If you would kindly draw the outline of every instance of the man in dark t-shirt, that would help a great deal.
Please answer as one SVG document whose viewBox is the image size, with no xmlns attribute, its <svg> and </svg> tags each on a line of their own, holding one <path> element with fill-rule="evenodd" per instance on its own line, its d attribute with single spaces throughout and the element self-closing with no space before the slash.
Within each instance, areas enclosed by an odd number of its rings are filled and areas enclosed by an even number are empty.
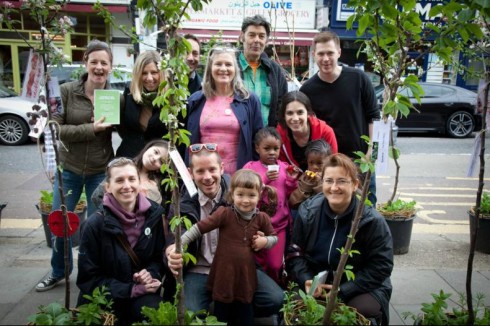
<svg viewBox="0 0 490 326">
<path fill-rule="evenodd" d="M 318 118 L 324 121 L 334 129 L 338 145 L 338 151 L 347 155 L 352 158 L 357 158 L 353 152 L 361 151 L 369 157 L 372 149 L 361 139 L 361 135 L 367 135 L 372 139 L 373 129 L 373 120 L 379 119 L 380 115 L 373 86 L 368 76 L 361 70 L 349 67 L 339 66 L 338 61 L 341 54 L 339 37 L 335 33 L 329 32 L 321 32 L 314 37 L 313 42 L 314 57 L 319 69 L 318 73 L 313 76 L 303 84 L 300 90 L 308 96 L 311 102 L 313 110 Z M 371 181 L 369 198 L 374 206 L 376 203 L 376 189 L 374 173 Z"/>
</svg>

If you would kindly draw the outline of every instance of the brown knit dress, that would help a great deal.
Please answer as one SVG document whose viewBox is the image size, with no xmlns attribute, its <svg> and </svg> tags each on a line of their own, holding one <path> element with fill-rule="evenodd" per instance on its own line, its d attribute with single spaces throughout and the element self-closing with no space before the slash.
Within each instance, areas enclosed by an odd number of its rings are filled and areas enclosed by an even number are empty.
<svg viewBox="0 0 490 326">
<path fill-rule="evenodd" d="M 214 229 L 219 228 L 219 234 L 217 250 L 212 264 L 207 284 L 208 288 L 212 293 L 213 300 L 225 303 L 230 303 L 234 301 L 245 303 L 251 303 L 257 286 L 256 266 L 252 244 L 252 238 L 258 231 L 262 231 L 266 236 L 271 235 L 275 235 L 269 216 L 262 212 L 257 213 L 249 222 L 238 216 L 231 207 L 220 207 L 210 216 L 206 219 L 200 221 L 197 225 L 202 235 Z"/>
</svg>

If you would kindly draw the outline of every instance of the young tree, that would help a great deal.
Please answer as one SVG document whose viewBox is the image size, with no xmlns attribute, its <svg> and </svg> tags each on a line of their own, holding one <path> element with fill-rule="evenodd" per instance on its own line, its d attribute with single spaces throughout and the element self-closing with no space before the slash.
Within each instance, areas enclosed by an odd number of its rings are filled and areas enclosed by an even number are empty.
<svg viewBox="0 0 490 326">
<path fill-rule="evenodd" d="M 384 87 L 382 110 L 382 116 L 385 121 L 391 116 L 395 122 L 399 116 L 407 116 L 413 106 L 407 97 L 396 92 L 401 87 L 409 88 L 419 101 L 422 91 L 418 83 L 418 76 L 412 75 L 404 77 L 404 72 L 416 59 L 411 59 L 407 51 L 418 51 L 420 58 L 428 53 L 435 53 L 445 64 L 452 64 L 460 74 L 476 73 L 463 66 L 453 54 L 458 52 L 469 58 L 483 61 L 489 54 L 489 26 L 490 2 L 479 0 L 448 1 L 432 7 L 429 13 L 429 22 L 423 23 L 415 9 L 417 4 L 416 0 L 386 0 L 381 2 L 374 0 L 350 0 L 348 5 L 356 9 L 355 14 L 348 19 L 347 26 L 351 29 L 357 22 L 357 35 L 367 37 L 363 44 L 362 50 L 366 52 L 368 58 L 374 65 L 374 70 L 381 74 Z M 472 268 L 477 230 L 471 234 L 471 243 L 466 281 L 467 299 L 470 326 L 474 323 L 474 317 L 471 287 Z M 396 194 L 400 167 L 397 161 L 400 151 L 395 148 L 391 134 L 390 153 L 396 163 L 396 174 L 393 192 L 387 204 L 391 204 Z M 477 210 L 481 197 L 481 188 L 477 197 Z M 482 146 L 481 161 L 484 170 L 483 157 L 484 150 Z M 480 181 L 482 176 L 480 171 Z"/>
<path fill-rule="evenodd" d="M 416 64 L 417 60 L 429 53 L 437 55 L 443 63 L 452 64 L 462 73 L 464 68 L 452 53 L 461 52 L 467 55 L 474 54 L 481 50 L 481 41 L 484 37 L 484 30 L 488 25 L 486 13 L 479 11 L 486 1 L 450 1 L 439 5 L 433 6 L 428 14 L 429 18 L 427 22 L 422 22 L 420 15 L 415 11 L 417 0 L 387 0 L 382 2 L 374 0 L 350 0 L 348 5 L 356 9 L 355 13 L 347 20 L 347 26 L 350 30 L 357 23 L 357 37 L 365 37 L 360 50 L 365 52 L 375 71 L 381 75 L 384 88 L 382 107 L 382 116 L 385 121 L 391 116 L 395 122 L 398 117 L 407 116 L 414 107 L 407 97 L 397 92 L 400 87 L 409 89 L 419 102 L 423 92 L 418 83 L 419 79 L 418 75 L 405 76 L 405 72 L 409 66 Z M 400 154 L 399 150 L 395 146 L 391 135 L 389 155 L 394 159 L 396 167 L 395 181 L 392 194 L 388 201 L 388 205 L 393 201 L 397 192 L 398 180 L 400 167 L 397 160 Z M 418 58 L 410 58 L 409 51 L 418 52 Z"/>
<path fill-rule="evenodd" d="M 49 88 L 45 86 L 48 79 L 48 64 L 61 64 L 67 61 L 61 49 L 57 47 L 54 40 L 58 36 L 64 36 L 72 31 L 72 23 L 69 17 L 61 15 L 60 10 L 67 1 L 63 0 L 58 2 L 54 0 L 25 0 L 19 9 L 13 7 L 12 3 L 6 2 L 2 3 L 0 19 L 0 24 L 4 24 L 11 30 L 16 31 L 19 37 L 31 49 L 36 53 L 41 54 L 44 74 L 40 87 L 45 90 L 45 95 L 40 95 L 37 103 L 33 105 L 33 111 L 29 113 L 33 122 L 41 118 L 41 115 L 46 115 L 48 129 L 43 132 L 49 132 L 54 144 L 56 137 L 56 123 L 51 120 L 51 110 L 42 108 L 48 102 L 45 100 L 50 98 Z M 63 185 L 61 173 L 58 173 L 59 188 L 53 191 L 59 191 L 61 200 L 61 207 L 64 223 L 64 250 L 65 272 L 65 306 L 68 310 L 70 304 L 69 257 L 68 227 L 69 228 L 67 209 L 65 203 L 65 194 L 63 192 Z M 24 34 L 19 31 L 20 22 L 12 18 L 20 17 L 20 15 L 29 16 L 37 25 L 41 38 L 39 42 L 30 41 L 24 37 Z M 61 169 L 60 161 L 57 146 L 53 145 L 57 170 Z"/>
</svg>

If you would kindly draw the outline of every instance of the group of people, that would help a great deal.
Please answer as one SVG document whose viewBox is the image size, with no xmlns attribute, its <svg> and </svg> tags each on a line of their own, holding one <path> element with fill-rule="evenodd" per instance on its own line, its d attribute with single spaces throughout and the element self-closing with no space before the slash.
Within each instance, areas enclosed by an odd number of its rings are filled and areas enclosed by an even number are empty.
<svg viewBox="0 0 490 326">
<path fill-rule="evenodd" d="M 321 296 L 329 288 L 340 257 L 338 249 L 345 245 L 358 201 L 356 196 L 362 177 L 353 161 L 355 150 L 370 155 L 370 148 L 359 136 L 372 136 L 372 122 L 379 117 L 373 89 L 368 77 L 360 70 L 337 65 L 341 52 L 339 38 L 331 32 L 321 32 L 313 39 L 313 52 L 319 71 L 301 86 L 300 90 L 288 92 L 286 79 L 281 67 L 264 53 L 271 31 L 270 25 L 264 17 L 258 15 L 244 19 L 240 36 L 242 52 L 231 47 L 213 48 L 209 51 L 202 78 L 196 70 L 200 60 L 201 44 L 193 34 L 183 36 L 192 47 L 186 59 L 190 68 L 186 117 L 182 122 L 190 134 L 191 145 L 181 153 L 198 191 L 192 197 L 184 186 L 181 193 L 180 213 L 190 219 L 193 226 L 182 235 L 182 242 L 197 261 L 184 266 L 181 254 L 176 252 L 173 235 L 164 219 L 174 215 L 169 193 L 161 188 L 161 166 L 168 161 L 168 143 L 161 138 L 169 131 L 160 118 L 160 108 L 153 105 L 160 84 L 166 76 L 160 65 L 161 55 L 156 51 L 145 51 L 137 57 L 133 70 L 133 79 L 121 97 L 121 125 L 116 128 L 122 140 L 114 158 L 111 138 L 113 126 L 93 117 L 94 90 L 108 88 L 108 76 L 112 68 L 112 52 L 106 42 L 90 41 L 84 56 L 86 71 L 79 81 L 63 84 L 61 90 L 64 112 L 54 117 L 59 126 L 60 152 L 64 168 L 55 178 L 55 190 L 61 177 L 67 210 L 73 210 L 84 188 L 88 199 L 88 219 L 82 226 L 78 263 L 77 285 L 80 290 L 79 305 L 97 286 L 108 285 L 119 322 L 124 324 L 142 320 L 141 306 L 157 307 L 164 298 L 159 292 L 164 274 L 175 275 L 183 271 L 185 304 L 190 311 L 210 310 L 211 304 L 218 319 L 233 324 L 253 325 L 253 318 L 278 314 L 284 300 L 284 272 L 303 290 L 308 290 L 315 275 L 322 271 L 328 271 L 327 282 L 316 289 L 315 296 Z M 340 299 L 377 323 L 387 323 L 391 289 L 390 276 L 393 266 L 391 236 L 385 221 L 373 207 L 365 206 L 354 247 L 362 253 L 350 258 L 356 280 L 342 279 Z M 46 291 L 57 285 L 65 275 L 63 239 L 54 237 L 51 262 L 52 272 L 36 286 L 36 291 Z M 56 190 L 52 209 L 59 209 L 62 200 Z M 370 201 L 375 204 L 375 183 L 371 182 Z M 73 267 L 70 245 L 70 271 Z"/>
</svg>

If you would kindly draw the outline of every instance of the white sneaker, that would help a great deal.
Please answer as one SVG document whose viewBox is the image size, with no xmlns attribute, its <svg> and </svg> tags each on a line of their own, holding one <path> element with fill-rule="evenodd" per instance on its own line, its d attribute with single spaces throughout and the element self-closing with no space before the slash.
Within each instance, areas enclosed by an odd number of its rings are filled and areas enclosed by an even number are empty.
<svg viewBox="0 0 490 326">
<path fill-rule="evenodd" d="M 53 288 L 60 282 L 64 279 L 62 278 L 55 278 L 50 274 L 47 278 L 38 283 L 35 289 L 36 289 L 37 292 L 42 292 L 47 291 Z"/>
</svg>

